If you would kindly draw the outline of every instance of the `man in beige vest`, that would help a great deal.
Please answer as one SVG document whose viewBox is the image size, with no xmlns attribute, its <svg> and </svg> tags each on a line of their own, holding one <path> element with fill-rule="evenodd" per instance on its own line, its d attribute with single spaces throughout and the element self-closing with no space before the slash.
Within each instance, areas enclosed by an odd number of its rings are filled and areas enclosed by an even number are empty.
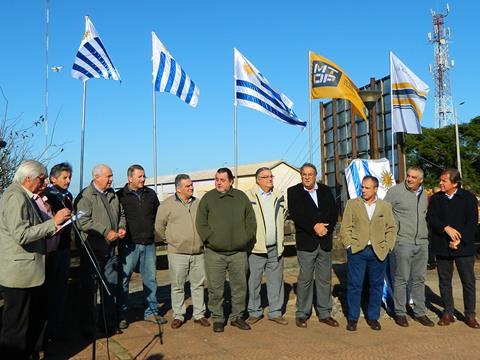
<svg viewBox="0 0 480 360">
<path fill-rule="evenodd" d="M 282 315 L 284 299 L 283 267 L 284 261 L 282 256 L 284 248 L 284 225 L 286 212 L 284 195 L 274 189 L 272 171 L 267 167 L 261 167 L 256 172 L 256 185 L 246 193 L 250 200 L 255 213 L 257 228 L 254 248 L 248 258 L 250 272 L 248 280 L 248 310 L 249 316 L 246 322 L 252 325 L 263 318 L 263 312 L 260 293 L 263 273 L 265 274 L 269 309 L 268 314 L 268 319 L 282 325 L 288 325 L 287 321 Z"/>
</svg>

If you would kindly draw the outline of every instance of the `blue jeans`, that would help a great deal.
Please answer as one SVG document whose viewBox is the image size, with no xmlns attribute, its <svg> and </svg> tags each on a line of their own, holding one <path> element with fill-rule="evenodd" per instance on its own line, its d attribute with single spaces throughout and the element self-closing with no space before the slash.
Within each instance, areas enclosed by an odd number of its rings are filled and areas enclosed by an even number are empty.
<svg viewBox="0 0 480 360">
<path fill-rule="evenodd" d="M 347 251 L 348 262 L 347 265 L 347 275 L 348 279 L 347 288 L 347 319 L 351 321 L 358 321 L 360 314 L 361 298 L 365 273 L 367 271 L 369 279 L 368 298 L 368 303 L 365 317 L 369 320 L 378 320 L 380 316 L 380 312 L 382 300 L 382 293 L 386 268 L 386 260 L 380 261 L 375 254 L 371 246 L 369 246 L 353 255 L 350 247 Z"/>
<path fill-rule="evenodd" d="M 131 276 L 136 267 L 138 262 L 140 262 L 140 272 L 143 282 L 143 290 L 147 305 L 144 314 L 144 319 L 152 315 L 158 315 L 158 302 L 156 296 L 157 289 L 156 272 L 156 248 L 154 243 L 146 245 L 135 244 L 131 243 L 122 244 L 122 265 L 123 270 L 122 277 L 122 284 L 123 292 L 121 308 L 121 318 L 125 319 L 128 311 L 128 304 L 129 284 Z"/>
</svg>

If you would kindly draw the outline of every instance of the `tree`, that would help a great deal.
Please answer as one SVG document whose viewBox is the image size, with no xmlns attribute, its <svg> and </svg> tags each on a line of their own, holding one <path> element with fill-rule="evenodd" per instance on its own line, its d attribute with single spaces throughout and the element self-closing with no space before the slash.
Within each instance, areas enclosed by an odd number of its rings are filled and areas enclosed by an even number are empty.
<svg viewBox="0 0 480 360">
<path fill-rule="evenodd" d="M 407 166 L 416 165 L 420 165 L 425 171 L 425 185 L 430 188 L 437 186 L 439 177 L 443 169 L 450 167 L 457 167 L 456 156 L 455 131 L 454 126 L 451 125 L 443 128 L 437 129 L 422 128 L 423 133 L 419 135 L 406 134 L 405 139 L 405 150 L 407 161 Z M 480 116 L 477 116 L 468 123 L 459 125 L 460 150 L 461 158 L 462 171 L 464 186 L 474 192 L 480 195 L 480 155 L 479 151 L 480 141 Z"/>
<path fill-rule="evenodd" d="M 5 103 L 3 115 L 0 121 L 0 195 L 11 184 L 16 170 L 22 161 L 29 159 L 35 159 L 45 164 L 63 151 L 63 147 L 55 145 L 51 142 L 40 151 L 34 151 L 34 137 L 41 129 L 44 122 L 44 117 L 40 115 L 39 119 L 35 120 L 24 129 L 21 122 L 22 114 L 9 118 L 8 100 L 1 86 L 0 87 L 0 92 Z"/>
</svg>

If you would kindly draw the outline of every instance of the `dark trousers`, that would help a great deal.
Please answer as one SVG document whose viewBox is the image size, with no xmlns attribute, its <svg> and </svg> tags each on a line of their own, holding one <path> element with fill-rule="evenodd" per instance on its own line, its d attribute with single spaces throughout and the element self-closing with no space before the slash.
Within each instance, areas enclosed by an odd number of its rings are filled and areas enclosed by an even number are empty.
<svg viewBox="0 0 480 360">
<path fill-rule="evenodd" d="M 475 256 L 453 257 L 449 257 L 437 256 L 437 267 L 439 279 L 439 285 L 440 293 L 444 306 L 445 312 L 452 315 L 454 314 L 454 303 L 452 291 L 453 261 L 455 263 L 462 285 L 463 292 L 464 310 L 465 316 L 475 316 L 476 296 L 476 289 L 474 268 L 475 260 Z"/>
<path fill-rule="evenodd" d="M 45 282 L 47 301 L 47 313 L 48 317 L 47 322 L 47 326 L 45 336 L 45 341 L 48 341 L 62 335 L 62 320 L 64 317 L 64 312 L 68 288 L 68 282 L 70 263 L 70 249 L 59 249 L 47 255 L 45 267 L 46 278 Z"/>
<path fill-rule="evenodd" d="M 368 246 L 360 252 L 353 254 L 350 247 L 347 251 L 348 262 L 347 265 L 347 276 L 348 280 L 347 287 L 347 319 L 353 321 L 358 321 L 360 314 L 361 298 L 365 273 L 368 272 L 369 284 L 368 303 L 365 317 L 369 320 L 378 320 L 380 316 L 380 312 L 382 300 L 382 294 L 387 262 L 385 260 L 380 261 L 374 252 L 371 246 Z"/>
<path fill-rule="evenodd" d="M 99 328 L 108 332 L 114 330 L 118 324 L 118 315 L 116 305 L 119 289 L 118 277 L 120 264 L 116 255 L 112 254 L 105 256 L 96 255 L 99 265 L 99 269 L 103 279 L 112 295 L 108 295 L 102 284 L 100 279 L 97 278 L 96 273 L 90 260 L 82 248 L 80 259 L 82 291 L 82 301 L 83 305 L 82 314 L 82 330 L 85 335 L 92 335 L 93 328 L 98 325 Z M 97 311 L 96 307 L 93 302 L 98 288 L 100 295 L 101 312 Z M 108 329 L 104 329 L 104 318 Z"/>
<path fill-rule="evenodd" d="M 44 285 L 31 288 L 2 288 L 4 302 L 4 306 L 2 320 L 2 328 L 0 334 L 0 357 L 7 359 L 27 359 L 32 354 L 41 350 L 43 332 L 45 324 L 46 316 L 44 296 Z"/>
</svg>

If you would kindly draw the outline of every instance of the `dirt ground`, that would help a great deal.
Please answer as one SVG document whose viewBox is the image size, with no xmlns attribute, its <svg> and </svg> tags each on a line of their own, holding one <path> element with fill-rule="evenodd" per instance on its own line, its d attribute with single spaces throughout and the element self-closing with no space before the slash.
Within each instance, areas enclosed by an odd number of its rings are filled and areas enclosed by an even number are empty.
<svg viewBox="0 0 480 360">
<path fill-rule="evenodd" d="M 472 330 L 459 320 L 450 326 L 427 328 L 411 320 L 409 328 L 401 328 L 383 311 L 381 321 L 382 331 L 372 331 L 364 321 L 360 319 L 357 332 L 349 332 L 345 329 L 346 321 L 343 312 L 345 289 L 345 264 L 333 265 L 333 290 L 334 302 L 333 315 L 340 323 L 340 328 L 332 328 L 319 322 L 315 315 L 310 318 L 307 329 L 295 327 L 295 292 L 297 272 L 296 256 L 286 258 L 285 274 L 286 308 L 285 318 L 290 322 L 285 327 L 264 319 L 254 325 L 251 331 L 243 331 L 227 325 L 224 333 L 213 333 L 212 328 L 203 328 L 188 318 L 191 314 L 191 305 L 187 311 L 187 322 L 179 329 L 174 330 L 167 324 L 161 328 L 156 324 L 142 320 L 141 278 L 135 273 L 130 292 L 132 305 L 129 329 L 108 339 L 98 339 L 96 345 L 96 359 L 107 359 L 107 344 L 110 352 L 110 359 L 277 359 L 416 359 L 421 358 L 444 359 L 480 359 L 480 330 Z M 77 340 L 78 317 L 69 316 L 64 336 L 71 339 L 59 343 L 51 348 L 47 359 L 92 359 L 92 344 Z M 427 272 L 427 300 L 429 311 L 428 316 L 436 322 L 442 310 L 439 296 L 437 272 L 433 270 Z M 169 301 L 169 290 L 168 272 L 164 264 L 159 264 L 158 277 L 159 288 L 158 293 L 162 310 L 170 324 L 172 317 Z M 457 317 L 461 318 L 463 307 L 461 287 L 458 275 L 454 274 L 454 293 Z M 480 262 L 476 263 L 477 281 L 480 275 Z M 70 304 L 74 309 L 78 304 Z M 477 309 L 479 304 L 477 295 Z"/>
</svg>

